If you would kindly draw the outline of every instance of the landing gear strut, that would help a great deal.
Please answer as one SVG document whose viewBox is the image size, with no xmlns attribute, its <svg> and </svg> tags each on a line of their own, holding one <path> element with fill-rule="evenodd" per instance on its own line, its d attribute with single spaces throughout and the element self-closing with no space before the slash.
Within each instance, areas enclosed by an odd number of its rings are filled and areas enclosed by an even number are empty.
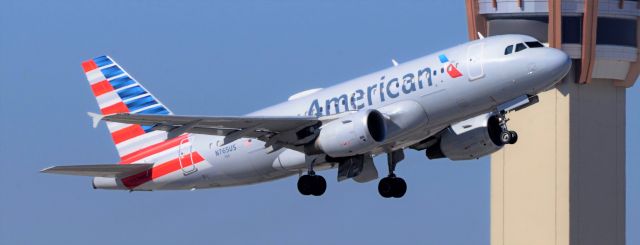
<svg viewBox="0 0 640 245">
<path fill-rule="evenodd" d="M 326 184 L 326 180 L 322 176 L 314 174 L 316 173 L 313 170 L 313 166 L 317 159 L 317 157 L 313 156 L 307 156 L 306 160 L 309 166 L 309 170 L 307 174 L 300 177 L 298 181 L 297 185 L 299 192 L 303 195 L 307 195 L 320 196 L 325 193 L 327 185 Z"/>
<path fill-rule="evenodd" d="M 500 139 L 500 141 L 504 144 L 514 144 L 517 142 L 518 138 L 518 134 L 514 131 L 510 131 L 507 127 L 507 123 L 508 119 L 506 117 L 506 112 L 502 111 L 497 116 L 500 128 L 501 128 Z"/>
<path fill-rule="evenodd" d="M 396 167 L 397 163 L 404 159 L 404 154 L 402 150 L 396 150 L 388 153 L 388 159 L 389 175 L 386 177 L 381 179 L 378 186 L 378 190 L 381 196 L 385 198 L 391 198 L 389 197 L 399 198 L 403 197 L 406 192 L 407 188 L 406 182 L 401 178 L 396 176 L 394 172 Z"/>
</svg>

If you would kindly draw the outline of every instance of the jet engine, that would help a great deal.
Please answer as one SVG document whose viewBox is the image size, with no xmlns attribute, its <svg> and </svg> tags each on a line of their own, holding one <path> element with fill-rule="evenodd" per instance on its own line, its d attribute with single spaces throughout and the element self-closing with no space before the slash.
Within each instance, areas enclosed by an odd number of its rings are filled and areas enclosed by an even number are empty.
<svg viewBox="0 0 640 245">
<path fill-rule="evenodd" d="M 362 154 L 369 152 L 386 139 L 387 130 L 385 118 L 378 110 L 366 110 L 342 117 L 323 125 L 311 151 L 320 151 L 332 157 L 344 157 Z"/>
<path fill-rule="evenodd" d="M 501 126 L 499 117 L 488 113 L 455 124 L 443 130 L 437 142 L 431 146 L 427 147 L 426 154 L 429 159 L 434 159 L 447 157 L 452 160 L 466 160 L 475 159 L 492 153 L 497 151 L 503 147 L 505 143 L 502 138 L 505 132 Z M 510 137 L 517 137 L 514 131 L 509 131 Z M 511 143 L 515 143 L 515 138 L 511 138 Z"/>
</svg>

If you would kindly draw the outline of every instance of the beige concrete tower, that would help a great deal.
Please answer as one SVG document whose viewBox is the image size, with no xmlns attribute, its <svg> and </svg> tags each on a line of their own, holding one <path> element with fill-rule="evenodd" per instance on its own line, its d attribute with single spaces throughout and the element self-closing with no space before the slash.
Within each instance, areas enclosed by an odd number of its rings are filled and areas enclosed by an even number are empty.
<svg viewBox="0 0 640 245">
<path fill-rule="evenodd" d="M 636 0 L 467 0 L 469 39 L 475 39 L 478 32 L 487 35 L 514 33 L 530 35 L 568 53 L 573 60 L 573 69 L 557 88 L 541 94 L 539 103 L 524 110 L 509 114 L 509 127 L 519 133 L 518 144 L 508 146 L 491 156 L 491 245 L 512 244 L 625 244 L 625 89 L 633 85 L 640 71 L 638 48 L 640 40 L 640 5 Z"/>
</svg>

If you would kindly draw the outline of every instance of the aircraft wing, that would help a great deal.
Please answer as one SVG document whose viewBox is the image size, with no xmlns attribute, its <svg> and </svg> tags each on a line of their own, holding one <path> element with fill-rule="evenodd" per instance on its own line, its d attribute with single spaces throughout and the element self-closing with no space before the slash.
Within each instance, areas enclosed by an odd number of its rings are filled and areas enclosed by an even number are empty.
<svg viewBox="0 0 640 245">
<path fill-rule="evenodd" d="M 302 145 L 311 141 L 318 132 L 318 129 L 321 124 L 321 120 L 316 117 L 301 116 L 291 117 L 241 116 L 224 116 L 220 117 L 212 116 L 188 116 L 166 115 L 149 115 L 122 113 L 103 116 L 92 113 L 88 113 L 94 118 L 94 126 L 101 120 L 109 122 L 113 122 L 131 124 L 137 124 L 143 126 L 150 126 L 152 130 L 160 130 L 168 132 L 169 138 L 173 138 L 184 133 L 190 133 L 223 136 L 225 136 L 223 144 L 227 144 L 241 138 L 255 138 L 267 142 L 266 147 L 272 147 L 271 152 L 284 147 L 292 149 L 302 151 Z"/>
<path fill-rule="evenodd" d="M 39 172 L 48 173 L 71 175 L 87 176 L 102 177 L 116 177 L 127 176 L 141 172 L 152 168 L 154 164 L 139 163 L 134 164 L 107 164 L 85 165 L 59 166 L 54 166 L 46 168 Z"/>
</svg>

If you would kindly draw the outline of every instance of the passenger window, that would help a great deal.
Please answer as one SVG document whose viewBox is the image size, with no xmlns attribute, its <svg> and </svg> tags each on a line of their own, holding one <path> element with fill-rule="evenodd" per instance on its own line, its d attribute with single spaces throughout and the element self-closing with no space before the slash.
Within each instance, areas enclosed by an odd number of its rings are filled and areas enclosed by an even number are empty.
<svg viewBox="0 0 640 245">
<path fill-rule="evenodd" d="M 526 47 L 523 43 L 519 43 L 516 45 L 516 49 L 515 52 L 518 52 L 523 50 L 527 48 Z"/>
<path fill-rule="evenodd" d="M 506 47 L 504 54 L 507 55 L 512 53 L 513 49 L 513 45 L 509 45 L 511 46 Z"/>
<path fill-rule="evenodd" d="M 531 48 L 540 48 L 545 46 L 539 42 L 535 41 L 531 41 L 533 42 L 525 42 L 528 47 Z"/>
</svg>

